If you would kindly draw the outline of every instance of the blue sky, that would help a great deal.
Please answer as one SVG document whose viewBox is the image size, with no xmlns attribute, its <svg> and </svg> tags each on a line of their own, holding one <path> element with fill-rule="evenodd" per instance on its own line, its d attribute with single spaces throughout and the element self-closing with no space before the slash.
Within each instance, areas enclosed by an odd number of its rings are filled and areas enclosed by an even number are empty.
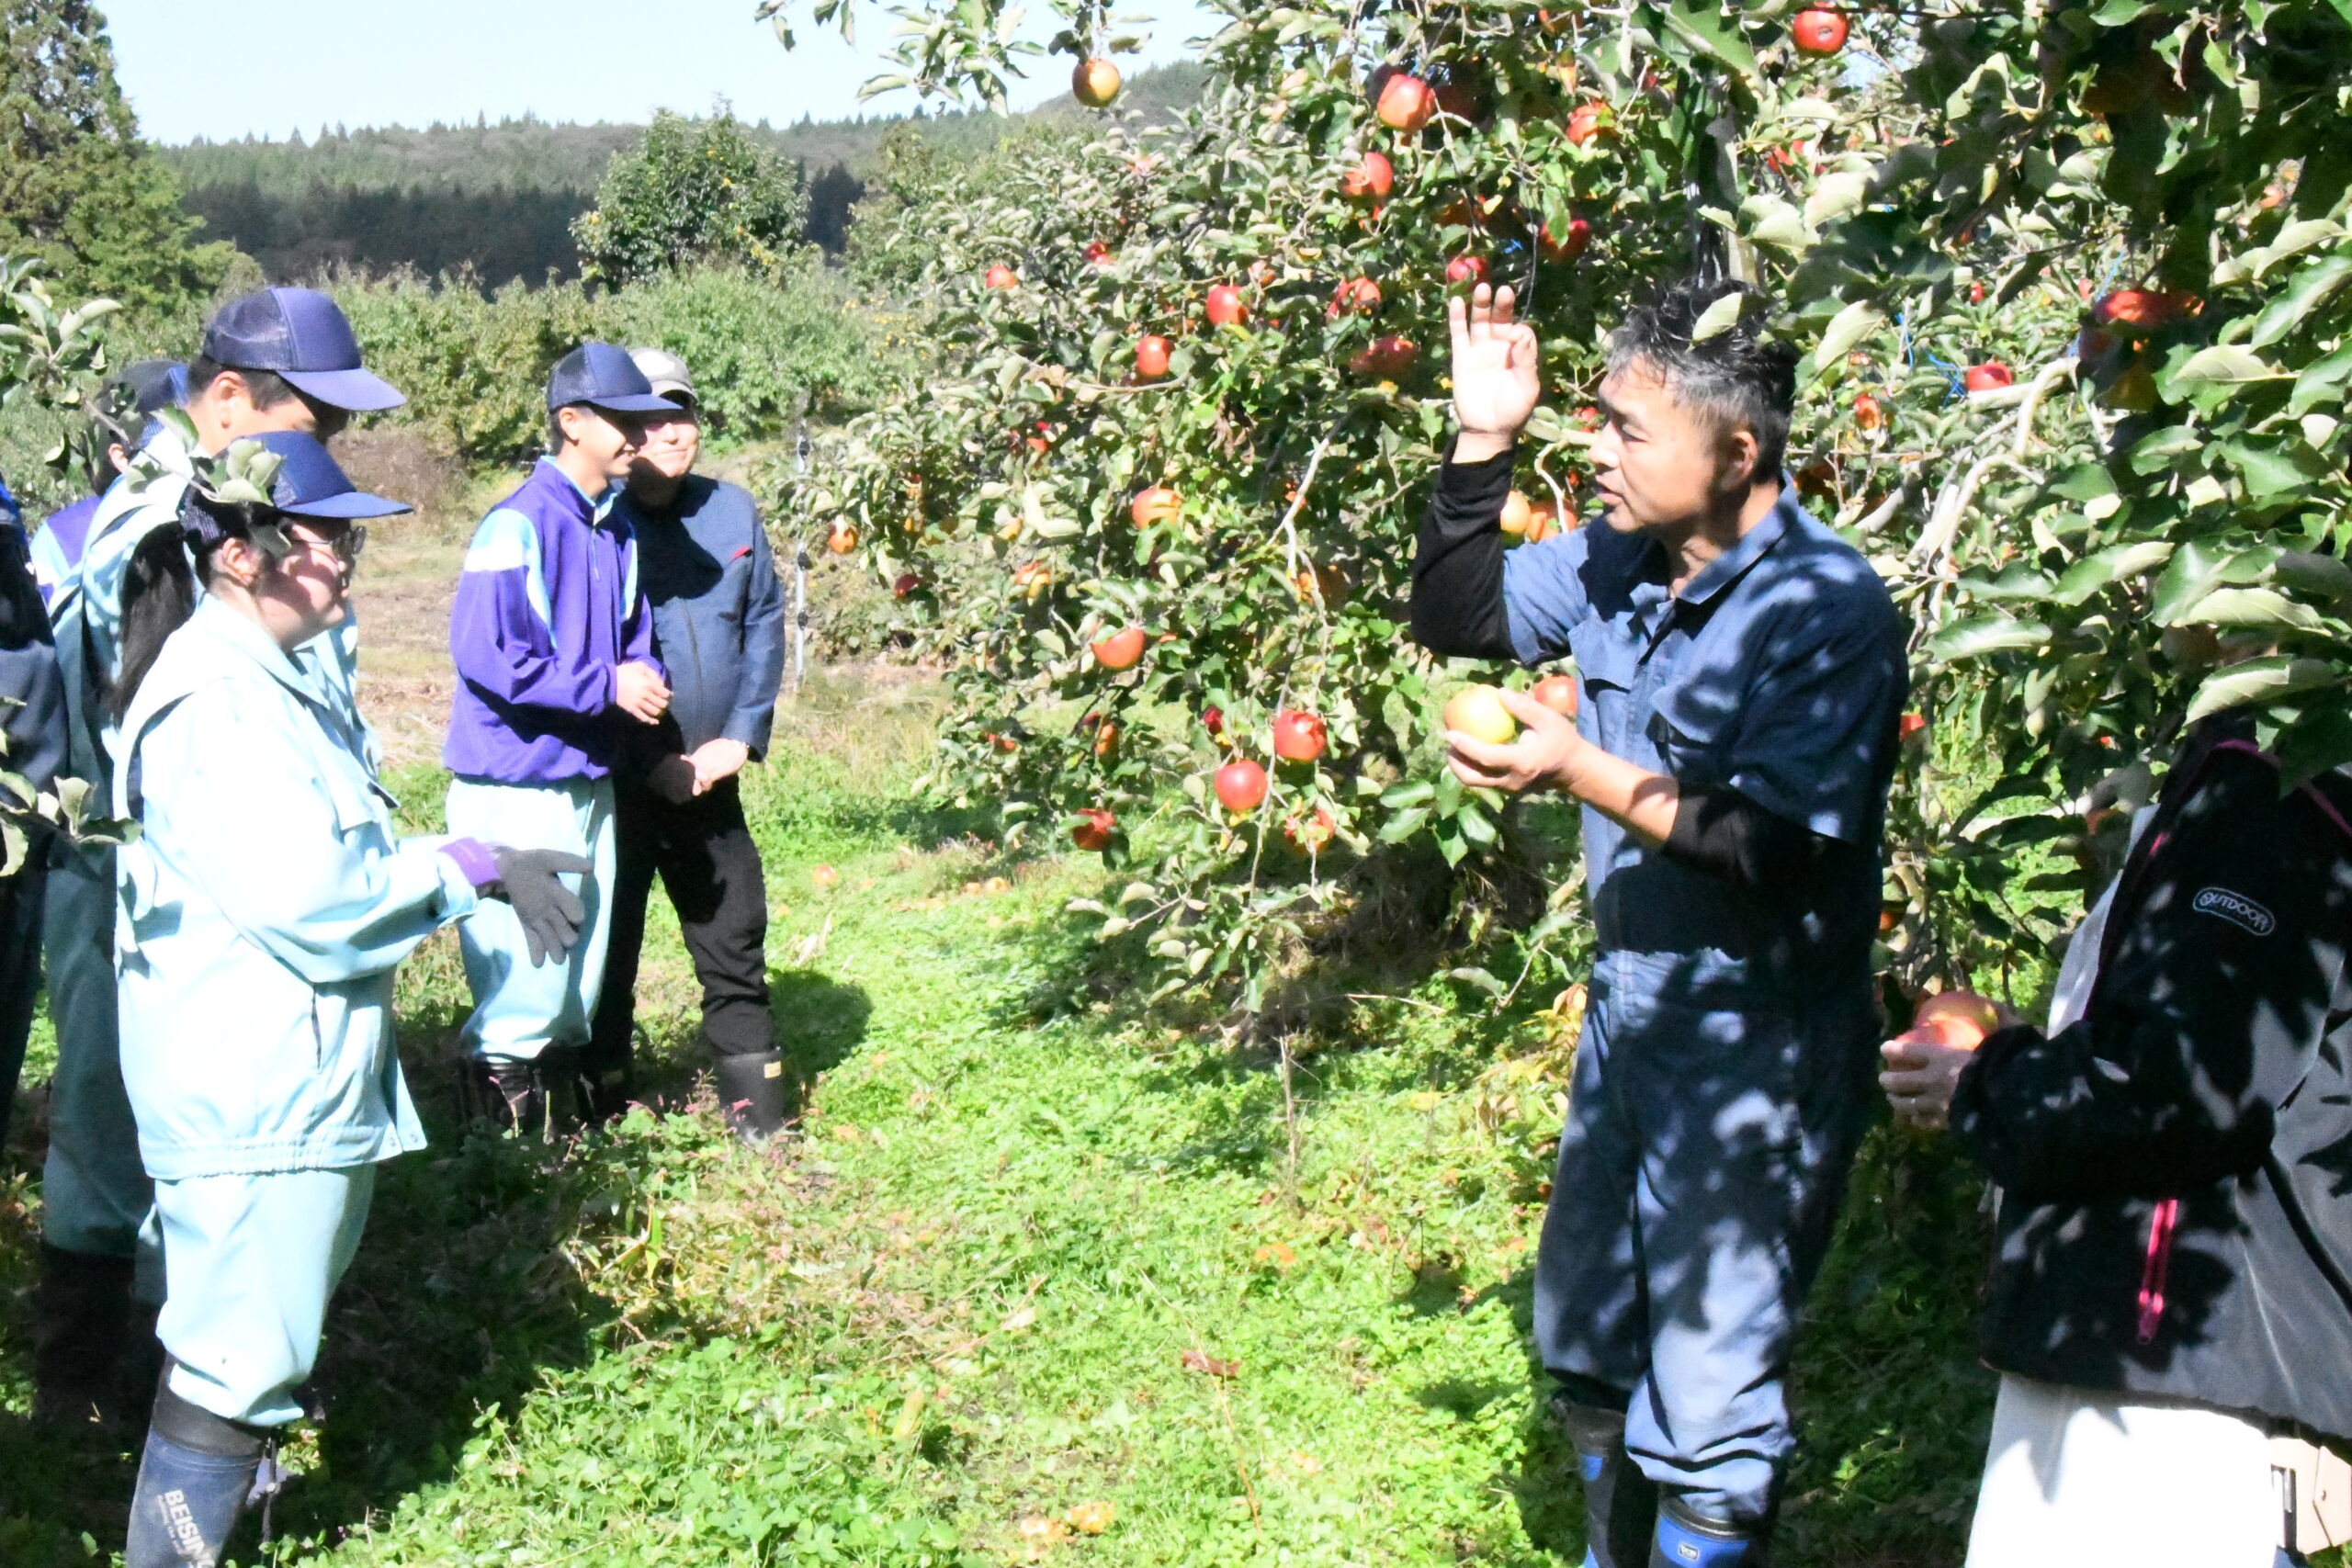
<svg viewBox="0 0 2352 1568">
<path fill-rule="evenodd" d="M 119 75 L 149 139 L 164 142 L 315 133 L 321 125 L 423 124 L 533 113 L 550 120 L 640 122 L 659 107 L 699 113 L 724 96 L 745 119 L 838 118 L 860 112 L 855 88 L 881 69 L 877 46 L 887 41 L 892 19 L 873 0 L 860 0 L 858 50 L 798 17 L 799 49 L 786 53 L 754 15 L 752 0 L 101 0 L 117 51 Z M 1188 39 L 1213 30 L 1219 21 L 1190 0 L 1161 0 L 1135 6 L 1155 17 L 1144 62 L 1182 58 Z M 1035 62 L 1013 105 L 1023 107 L 1067 90 L 1069 61 L 1057 55 Z M 903 91 L 869 101 L 864 113 L 904 113 L 915 100 Z M 1035 4 L 1025 31 L 1042 39 L 1052 32 L 1052 13 Z"/>
</svg>

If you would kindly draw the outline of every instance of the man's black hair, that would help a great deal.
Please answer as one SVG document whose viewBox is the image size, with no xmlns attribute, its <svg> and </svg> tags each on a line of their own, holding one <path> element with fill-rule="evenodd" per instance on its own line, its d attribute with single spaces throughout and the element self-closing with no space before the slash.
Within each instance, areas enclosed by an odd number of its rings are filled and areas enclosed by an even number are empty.
<svg viewBox="0 0 2352 1568">
<path fill-rule="evenodd" d="M 243 381 L 254 410 L 265 411 L 301 397 L 301 393 L 275 371 L 226 366 L 200 355 L 187 364 L 187 386 L 191 400 L 201 396 L 222 375 L 232 371 Z"/>
<path fill-rule="evenodd" d="M 1726 279 L 1703 281 L 1691 277 L 1667 287 L 1649 300 L 1633 309 L 1608 342 L 1607 366 L 1612 374 L 1637 363 L 1658 374 L 1678 404 L 1709 421 L 1721 432 L 1745 427 L 1754 434 L 1758 447 L 1756 478 L 1777 475 L 1783 459 L 1794 400 L 1797 351 L 1764 332 L 1765 297 L 1752 286 Z M 1694 344 L 1690 335 L 1711 305 L 1733 293 L 1743 297 L 1739 317 L 1730 327 Z"/>
</svg>

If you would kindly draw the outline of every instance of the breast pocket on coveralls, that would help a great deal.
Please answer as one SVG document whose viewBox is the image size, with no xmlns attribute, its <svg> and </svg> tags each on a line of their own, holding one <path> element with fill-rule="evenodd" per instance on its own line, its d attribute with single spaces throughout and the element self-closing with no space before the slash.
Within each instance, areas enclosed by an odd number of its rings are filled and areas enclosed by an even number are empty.
<svg viewBox="0 0 2352 1568">
<path fill-rule="evenodd" d="M 1600 743 L 1605 739 L 1604 722 L 1622 712 L 1623 703 L 1628 700 L 1639 669 L 1638 655 L 1624 637 L 1596 617 L 1577 623 L 1570 629 L 1569 643 L 1578 676 L 1589 700 L 1579 705 L 1578 729 L 1586 738 Z"/>
</svg>

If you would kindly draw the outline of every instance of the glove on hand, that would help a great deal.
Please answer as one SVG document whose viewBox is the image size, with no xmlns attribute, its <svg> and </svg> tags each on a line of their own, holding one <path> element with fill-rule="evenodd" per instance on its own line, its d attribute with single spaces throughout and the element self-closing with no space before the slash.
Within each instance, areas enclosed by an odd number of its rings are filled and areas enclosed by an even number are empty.
<svg viewBox="0 0 2352 1568">
<path fill-rule="evenodd" d="M 581 855 L 563 852 L 496 846 L 493 850 L 498 880 L 489 896 L 502 898 L 512 907 L 525 932 L 533 966 L 541 966 L 551 957 L 560 963 L 568 957 L 587 914 L 582 900 L 558 879 L 560 874 L 589 874 L 593 864 Z"/>
<path fill-rule="evenodd" d="M 518 849 L 459 838 L 444 844 L 439 852 L 455 863 L 481 897 L 507 901 L 524 930 L 533 966 L 543 966 L 550 955 L 560 961 L 567 957 L 586 914 L 580 898 L 560 882 L 559 874 L 589 874 L 594 869 L 589 860 L 567 852 Z"/>
</svg>

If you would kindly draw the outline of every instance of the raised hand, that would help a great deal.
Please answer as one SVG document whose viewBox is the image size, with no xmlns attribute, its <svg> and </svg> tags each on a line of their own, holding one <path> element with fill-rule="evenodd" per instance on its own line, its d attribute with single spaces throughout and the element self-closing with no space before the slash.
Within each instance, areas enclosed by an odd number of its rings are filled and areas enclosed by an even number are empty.
<svg viewBox="0 0 2352 1568">
<path fill-rule="evenodd" d="M 1541 395 L 1538 341 L 1532 328 L 1513 321 L 1514 294 L 1509 285 L 1495 289 L 1481 282 L 1466 300 L 1457 296 L 1449 302 L 1453 401 L 1460 431 L 1453 459 L 1460 462 L 1480 461 L 1510 449 L 1535 407 Z"/>
</svg>

